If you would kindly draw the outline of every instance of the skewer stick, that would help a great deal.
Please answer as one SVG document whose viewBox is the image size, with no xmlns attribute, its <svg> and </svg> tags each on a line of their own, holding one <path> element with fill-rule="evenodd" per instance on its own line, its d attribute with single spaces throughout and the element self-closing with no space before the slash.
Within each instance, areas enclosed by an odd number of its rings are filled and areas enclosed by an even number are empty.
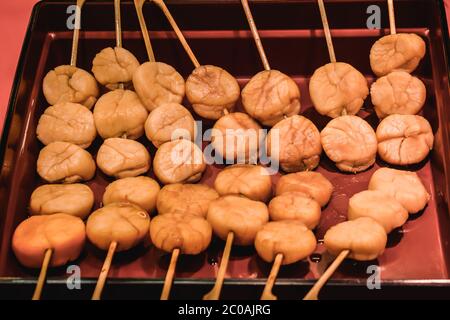
<svg viewBox="0 0 450 320">
<path fill-rule="evenodd" d="M 75 25 L 72 42 L 71 58 L 70 63 L 71 66 L 76 66 L 77 59 L 77 55 L 79 38 L 79 34 L 81 22 L 81 11 L 82 7 L 84 4 L 85 0 L 77 0 L 76 4 L 75 21 Z"/>
<path fill-rule="evenodd" d="M 173 29 L 182 45 L 190 59 L 195 67 L 195 68 L 199 68 L 200 64 L 197 59 L 186 40 L 183 34 L 177 24 L 166 5 L 163 0 L 153 0 L 154 3 L 161 9 L 168 20 Z"/>
<path fill-rule="evenodd" d="M 233 242 L 234 238 L 234 232 L 229 232 L 227 236 L 226 244 L 224 250 L 215 284 L 212 290 L 208 293 L 203 296 L 203 300 L 218 300 L 220 296 L 221 290 L 223 284 L 226 271 Z"/>
<path fill-rule="evenodd" d="M 38 279 L 36 287 L 32 297 L 32 300 L 40 300 L 41 295 L 42 291 L 46 278 L 46 276 L 49 264 L 50 263 L 53 251 L 52 249 L 46 249 L 40 273 Z"/>
<path fill-rule="evenodd" d="M 115 251 L 117 247 L 117 243 L 118 242 L 114 241 L 110 244 L 108 251 L 108 252 L 101 270 L 95 289 L 92 298 L 92 300 L 100 300 L 103 289 L 110 269 L 111 264 Z"/>
<path fill-rule="evenodd" d="M 262 44 L 258 31 L 251 12 L 248 2 L 248 0 L 241 0 L 242 5 L 247 19 L 256 45 L 262 62 L 265 70 L 269 70 L 271 69 Z"/>
<path fill-rule="evenodd" d="M 122 46 L 122 39 L 121 20 L 120 0 L 114 0 L 115 23 L 116 43 L 116 47 L 121 48 Z M 119 89 L 124 89 L 124 85 L 123 83 L 119 83 Z"/>
<path fill-rule="evenodd" d="M 173 250 L 171 259 L 169 267 L 166 275 L 162 292 L 160 299 L 161 300 L 168 300 L 170 293 L 174 275 L 178 258 L 180 253 L 180 248 L 179 250 L 178 248 Z"/>
<path fill-rule="evenodd" d="M 143 15 L 143 5 L 145 1 L 146 0 L 134 0 L 134 2 L 139 22 L 145 45 L 148 56 L 150 62 L 156 62 L 155 57 L 150 40 L 144 16 Z"/>
<path fill-rule="evenodd" d="M 318 296 L 319 292 L 340 265 L 343 262 L 350 252 L 349 250 L 343 250 L 336 258 L 333 262 L 322 275 L 317 281 L 307 294 L 305 296 L 302 300 L 318 300 Z"/>
<path fill-rule="evenodd" d="M 394 7 L 393 0 L 388 0 L 388 10 L 389 14 L 390 32 L 392 34 L 396 34 L 396 30 L 395 17 Z"/>
<path fill-rule="evenodd" d="M 283 258 L 283 254 L 279 253 L 280 254 L 277 254 L 270 273 L 268 278 L 263 292 L 261 298 L 261 300 L 277 300 L 277 298 L 272 292 L 273 287 L 275 283 Z"/>
<path fill-rule="evenodd" d="M 331 35 L 329 27 L 325 8 L 323 0 L 318 0 L 318 3 L 321 17 L 327 44 L 330 60 L 332 63 L 336 63 L 336 59 L 333 44 Z"/>
</svg>

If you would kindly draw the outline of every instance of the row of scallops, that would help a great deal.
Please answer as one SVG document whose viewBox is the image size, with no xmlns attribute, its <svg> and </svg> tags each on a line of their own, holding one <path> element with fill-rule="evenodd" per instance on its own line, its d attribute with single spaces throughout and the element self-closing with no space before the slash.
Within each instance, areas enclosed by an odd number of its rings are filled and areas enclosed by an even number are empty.
<svg viewBox="0 0 450 320">
<path fill-rule="evenodd" d="M 81 184 L 51 184 L 41 186 L 33 192 L 30 202 L 31 217 L 20 224 L 13 235 L 13 249 L 20 262 L 27 267 L 40 267 L 45 250 L 49 248 L 55 250 L 51 266 L 60 266 L 77 258 L 83 249 L 86 236 L 97 247 L 107 251 L 113 241 L 118 244 L 117 251 L 128 250 L 148 238 L 159 249 L 170 253 L 175 249 L 180 249 L 183 254 L 195 255 L 205 250 L 209 245 L 213 233 L 225 240 L 231 231 L 234 235 L 236 245 L 254 245 L 259 256 L 267 262 L 272 262 L 279 253 L 283 253 L 283 264 L 290 264 L 306 258 L 316 250 L 317 242 L 312 230 L 319 224 L 322 208 L 331 200 L 334 186 L 321 173 L 305 171 L 282 176 L 273 191 L 271 180 L 264 167 L 253 165 L 233 165 L 221 171 L 214 182 L 214 189 L 202 184 L 169 184 L 161 188 L 155 180 L 145 176 L 122 178 L 108 185 L 103 195 L 103 207 L 91 213 L 95 197 L 88 186 Z M 424 210 L 430 197 L 416 173 L 388 168 L 380 168 L 371 177 L 367 190 L 356 194 L 350 198 L 348 208 L 348 220 L 329 229 L 324 238 L 324 245 L 330 253 L 337 254 L 343 250 L 351 250 L 350 257 L 359 260 L 372 260 L 379 256 L 385 248 L 388 233 L 404 224 L 409 215 Z M 159 214 L 151 220 L 149 214 L 156 210 Z M 81 220 L 87 218 L 86 228 Z"/>
</svg>

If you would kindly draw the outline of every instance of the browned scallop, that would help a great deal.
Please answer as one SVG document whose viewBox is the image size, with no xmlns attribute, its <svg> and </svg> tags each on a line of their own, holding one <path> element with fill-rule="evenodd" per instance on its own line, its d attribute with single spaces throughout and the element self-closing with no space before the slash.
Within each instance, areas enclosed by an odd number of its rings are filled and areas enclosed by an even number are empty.
<svg viewBox="0 0 450 320">
<path fill-rule="evenodd" d="M 76 145 L 66 142 L 60 142 L 56 141 L 49 144 L 40 151 L 37 162 L 37 172 L 45 181 L 52 183 L 60 182 L 65 183 L 72 183 L 89 180 L 94 177 L 96 168 L 95 163 L 90 153 Z"/>
<path fill-rule="evenodd" d="M 258 152 L 261 144 L 265 136 L 261 130 L 261 126 L 246 113 L 236 112 L 222 116 L 214 125 L 211 137 L 211 142 L 214 149 L 221 157 L 228 161 L 243 163 L 256 163 L 258 159 Z"/>
<path fill-rule="evenodd" d="M 321 208 L 318 202 L 302 192 L 287 192 L 273 198 L 268 205 L 269 212 L 271 220 L 277 221 L 284 220 L 296 220 L 300 221 L 310 229 L 314 229 L 319 223 L 321 215 Z"/>
<path fill-rule="evenodd" d="M 121 47 L 107 47 L 96 54 L 93 61 L 92 72 L 99 83 L 107 87 L 108 89 L 113 90 L 118 88 L 120 83 L 127 84 L 131 82 L 133 74 L 139 66 L 139 62 L 131 52 Z"/>
<path fill-rule="evenodd" d="M 44 259 L 45 253 L 49 248 L 53 250 L 50 262 L 50 267 L 56 267 L 65 265 L 65 264 L 78 258 L 84 246 L 86 237 L 85 226 L 81 219 L 68 214 L 56 213 L 57 214 L 32 216 L 19 224 L 14 233 L 12 239 L 12 248 L 17 258 L 22 265 L 31 268 L 41 268 Z"/>
<path fill-rule="evenodd" d="M 116 137 L 122 137 L 130 139 L 137 139 L 144 134 L 144 125 L 148 114 L 146 109 L 140 101 L 139 98 L 135 92 L 128 90 L 117 89 L 109 92 L 100 97 L 95 105 L 93 113 L 96 127 L 100 136 L 104 139 Z"/>
<path fill-rule="evenodd" d="M 382 254 L 386 246 L 387 240 L 387 235 L 383 226 L 371 218 L 367 217 L 362 217 L 354 220 L 343 222 L 332 227 L 327 231 L 324 237 L 324 244 L 328 252 L 336 256 L 344 250 L 350 250 L 349 258 L 361 261 L 368 261 L 373 260 Z"/>
<path fill-rule="evenodd" d="M 252 77 L 242 91 L 242 103 L 247 113 L 252 117 L 256 119 L 264 125 L 271 126 L 282 120 L 286 116 L 291 116 L 300 113 L 300 91 L 293 79 L 277 70 L 266 70 L 258 73 Z"/>
<path fill-rule="evenodd" d="M 182 138 L 192 141 L 195 139 L 196 131 L 196 123 L 189 110 L 177 103 L 166 103 L 153 110 L 149 115 L 145 123 L 145 132 L 148 139 L 152 142 L 155 147 L 157 147 L 166 142 Z"/>
<path fill-rule="evenodd" d="M 258 165 L 241 165 L 237 165 L 229 166 L 223 170 L 218 174 L 214 183 L 214 187 L 220 196 L 231 194 L 242 195 L 250 199 L 265 202 L 271 197 L 272 193 L 271 177 L 267 169 Z"/>
<path fill-rule="evenodd" d="M 379 190 L 395 198 L 410 213 L 416 213 L 424 209 L 430 199 L 430 195 L 427 191 L 417 174 L 418 173 L 413 172 L 388 168 L 380 168 L 373 174 L 369 182 L 368 190 Z"/>
<path fill-rule="evenodd" d="M 156 205 L 159 214 L 173 213 L 188 214 L 196 215 L 205 218 L 207 214 L 208 209 L 211 202 L 219 197 L 219 195 L 214 189 L 202 184 L 185 184 L 178 183 L 174 184 L 168 184 L 162 188 L 158 195 Z"/>
<path fill-rule="evenodd" d="M 319 132 L 315 125 L 308 119 L 302 116 L 295 115 L 282 120 L 272 127 L 267 136 L 266 141 L 267 152 L 273 161 L 277 161 L 285 172 L 294 172 L 308 170 L 312 170 L 318 166 L 322 149 Z"/>
<path fill-rule="evenodd" d="M 59 141 L 72 143 L 83 148 L 88 148 L 95 138 L 97 133 L 92 113 L 83 105 L 75 103 L 65 102 L 48 107 L 40 117 L 36 131 L 37 137 L 45 146 L 52 142 Z"/>
<path fill-rule="evenodd" d="M 47 102 L 51 105 L 67 102 L 79 103 L 91 109 L 95 103 L 99 94 L 99 90 L 95 78 L 89 73 L 82 69 L 68 65 L 62 65 L 48 72 L 43 81 L 43 92 Z"/>
<path fill-rule="evenodd" d="M 321 133 L 321 140 L 323 149 L 327 155 L 336 165 L 340 170 L 355 173 L 368 169 L 375 161 L 377 150 L 377 137 L 371 126 L 364 120 L 359 117 L 349 115 L 336 118 L 330 121 Z"/>
<path fill-rule="evenodd" d="M 304 259 L 314 252 L 317 243 L 313 232 L 306 227 L 302 222 L 293 220 L 294 221 L 283 221 L 269 222 L 257 233 L 255 241 L 255 247 L 258 254 L 265 262 L 273 262 L 278 254 L 283 254 L 282 264 L 285 265 L 294 263 Z"/>
<path fill-rule="evenodd" d="M 354 195 L 349 199 L 348 214 L 348 220 L 354 220 L 361 217 L 369 217 L 375 220 L 385 228 L 386 233 L 390 233 L 394 229 L 402 226 L 408 218 L 408 211 L 393 197 L 381 191 L 373 190 L 365 190 Z"/>
<path fill-rule="evenodd" d="M 165 103 L 181 103 L 185 93 L 185 83 L 183 77 L 171 66 L 161 62 L 146 62 L 139 66 L 133 74 L 133 85 L 135 90 L 145 107 L 150 111 Z"/>
<path fill-rule="evenodd" d="M 190 141 L 183 139 L 163 143 L 157 150 L 153 163 L 153 169 L 156 176 L 163 184 L 178 183 L 188 183 L 197 182 L 201 177 L 206 168 L 206 164 L 204 158 L 202 150 L 195 144 Z"/>
<path fill-rule="evenodd" d="M 218 119 L 224 114 L 225 110 L 229 112 L 233 110 L 236 102 L 240 95 L 240 88 L 235 78 L 225 70 L 219 67 L 211 65 L 204 65 L 196 68 L 187 79 L 186 84 L 186 95 L 194 110 L 197 114 L 204 118 L 214 120 Z"/>
<path fill-rule="evenodd" d="M 426 46 L 422 38 L 415 34 L 400 33 L 384 36 L 375 42 L 370 51 L 370 64 L 373 71 L 378 77 L 383 76 L 393 71 L 404 71 L 410 73 L 416 69 L 420 61 L 425 55 Z"/>
<path fill-rule="evenodd" d="M 208 210 L 207 219 L 211 225 L 215 234 L 220 238 L 225 240 L 230 232 L 234 232 L 234 244 L 241 245 L 251 245 L 254 241 L 257 233 L 269 221 L 269 216 L 267 207 L 263 202 L 251 200 L 244 197 L 232 195 L 227 195 L 219 198 L 211 202 Z"/>
<path fill-rule="evenodd" d="M 356 69 L 347 63 L 338 62 L 327 64 L 317 69 L 312 76 L 309 85 L 309 90 L 312 101 L 315 108 L 320 114 L 335 118 L 342 115 L 354 115 L 359 111 L 369 93 L 367 81 L 363 75 Z"/>
<path fill-rule="evenodd" d="M 167 214 L 155 216 L 150 225 L 150 234 L 153 244 L 159 249 L 167 252 L 171 252 L 175 249 L 180 249 L 181 253 L 184 254 L 195 255 L 200 253 L 208 247 L 211 241 L 212 229 L 209 223 L 203 218 L 195 215 L 176 213 L 167 213 Z"/>
<path fill-rule="evenodd" d="M 150 213 L 156 208 L 156 201 L 160 188 L 159 184 L 154 179 L 143 176 L 137 177 L 130 177 L 119 179 L 111 183 L 107 186 L 103 195 L 103 204 L 106 205 L 116 202 L 129 202 L 137 205 L 149 213 Z"/>
<path fill-rule="evenodd" d="M 108 250 L 111 242 L 117 242 L 117 247 L 116 251 L 124 251 L 136 246 L 148 236 L 150 221 L 149 215 L 141 208 L 136 205 L 129 203 L 112 203 L 101 208 L 92 213 L 87 220 L 86 231 L 88 239 L 98 248 L 104 250 Z"/>
<path fill-rule="evenodd" d="M 378 79 L 371 87 L 371 99 L 378 117 L 381 119 L 391 114 L 417 114 L 422 108 L 425 102 L 426 96 L 426 88 L 422 81 L 416 77 L 412 76 L 408 73 L 403 71 L 395 71 Z"/>
<path fill-rule="evenodd" d="M 113 176 L 117 178 L 134 177 L 147 172 L 150 168 L 151 159 L 149 153 L 146 149 L 145 146 L 138 142 L 133 140 L 118 138 L 110 138 L 105 140 L 99 149 L 96 160 L 98 166 L 102 172 L 109 176 Z"/>
<path fill-rule="evenodd" d="M 307 171 L 308 172 L 301 172 L 284 175 L 279 180 L 276 187 L 276 195 L 279 196 L 286 193 L 291 192 L 303 193 L 318 202 L 321 207 L 324 207 L 330 200 L 333 190 L 333 186 L 329 180 L 320 173 Z"/>
<path fill-rule="evenodd" d="M 33 192 L 30 199 L 30 211 L 32 215 L 48 215 L 58 213 L 65 213 L 70 215 L 79 217 L 83 219 L 87 217 L 90 213 L 94 203 L 94 195 L 91 189 L 87 186 L 83 184 L 69 184 L 65 185 L 61 184 L 47 184 L 36 188 Z"/>
<path fill-rule="evenodd" d="M 406 165 L 418 163 L 425 159 L 433 148 L 434 136 L 429 122 L 423 117 L 416 115 L 391 115 L 382 120 L 377 129 L 376 134 L 378 141 L 378 154 L 383 160 L 391 164 L 402 165 Z"/>
</svg>

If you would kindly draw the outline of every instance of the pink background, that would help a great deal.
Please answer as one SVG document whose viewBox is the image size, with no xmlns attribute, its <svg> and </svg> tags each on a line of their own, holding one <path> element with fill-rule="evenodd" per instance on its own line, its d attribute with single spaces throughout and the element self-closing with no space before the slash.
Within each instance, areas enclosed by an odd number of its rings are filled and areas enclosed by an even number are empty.
<svg viewBox="0 0 450 320">
<path fill-rule="evenodd" d="M 3 124 L 8 102 L 13 79 L 23 40 L 33 5 L 38 1 L 34 0 L 20 0 L 8 1 L 2 0 L 0 3 L 0 30 L 2 30 L 2 40 L 0 43 L 0 54 L 1 52 L 0 62 L 0 128 L 3 128 Z M 445 0 L 445 5 L 447 13 L 447 20 L 450 21 L 450 0 Z"/>
</svg>

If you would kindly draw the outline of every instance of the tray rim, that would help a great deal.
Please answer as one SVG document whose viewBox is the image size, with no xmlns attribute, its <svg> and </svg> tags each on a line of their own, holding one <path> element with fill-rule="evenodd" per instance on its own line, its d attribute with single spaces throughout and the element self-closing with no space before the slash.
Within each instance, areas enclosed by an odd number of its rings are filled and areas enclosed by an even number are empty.
<svg viewBox="0 0 450 320">
<path fill-rule="evenodd" d="M 20 76 L 23 72 L 25 65 L 25 58 L 29 48 L 31 35 L 37 19 L 37 14 L 41 7 L 47 4 L 60 4 L 72 3 L 72 1 L 59 1 L 41 0 L 33 6 L 22 45 L 13 80 L 11 91 L 8 102 L 2 132 L 0 138 L 0 169 L 3 165 L 7 143 L 7 139 L 10 132 L 15 103 L 16 103 L 19 90 Z M 397 279 L 381 280 L 381 286 L 404 287 L 450 287 L 450 278 L 448 279 Z M 136 284 L 149 285 L 159 285 L 164 282 L 164 278 L 112 278 L 108 279 L 108 285 Z M 37 281 L 37 277 L 0 277 L 0 289 L 7 285 L 14 285 L 35 284 Z M 296 278 L 288 279 L 285 278 L 281 279 L 277 279 L 277 286 L 288 286 L 292 285 L 297 286 L 308 287 L 315 283 L 316 279 L 306 279 Z M 327 286 L 347 287 L 350 286 L 366 286 L 366 280 L 356 279 L 332 279 L 327 282 Z M 165 0 L 169 4 L 180 4 L 193 5 L 223 3 L 239 3 L 239 0 L 197 0 L 194 2 L 187 0 Z M 214 283 L 214 279 L 202 279 L 174 278 L 174 285 L 196 285 L 200 286 L 205 285 L 212 286 Z M 266 278 L 250 279 L 225 278 L 224 284 L 229 285 L 264 285 Z M 436 2 L 442 26 L 448 26 L 445 11 L 444 0 L 433 0 Z M 449 41 L 443 41 L 444 57 L 445 63 L 447 67 L 447 74 L 450 74 L 450 45 Z M 47 285 L 61 285 L 66 283 L 66 278 L 60 277 L 51 277 L 47 278 Z M 96 284 L 97 278 L 81 278 L 81 284 L 89 285 Z M 302 3 L 315 2 L 315 0 L 283 0 L 287 3 Z M 442 40 L 449 39 L 449 29 L 442 27 Z M 255 3 L 276 3 L 278 0 L 250 0 Z M 111 1 L 104 0 L 94 2 L 94 4 L 103 3 L 111 3 Z M 344 0 L 345 3 L 359 0 Z M 329 2 L 339 2 L 336 0 L 329 0 Z M 448 77 L 448 84 L 450 87 L 450 77 Z"/>
</svg>

